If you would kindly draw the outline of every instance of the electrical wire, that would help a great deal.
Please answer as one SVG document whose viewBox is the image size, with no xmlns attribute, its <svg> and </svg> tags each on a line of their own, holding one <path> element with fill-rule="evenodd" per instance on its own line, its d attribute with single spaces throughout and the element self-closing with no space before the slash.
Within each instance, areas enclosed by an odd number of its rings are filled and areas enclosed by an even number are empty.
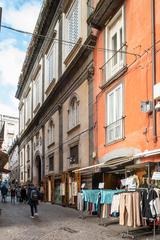
<svg viewBox="0 0 160 240">
<path fill-rule="evenodd" d="M 9 30 L 24 34 L 30 35 L 32 36 L 49 40 L 53 40 L 61 43 L 64 44 L 74 46 L 72 45 L 77 45 L 81 47 L 85 47 L 93 50 L 95 49 L 99 51 L 118 52 L 117 51 L 116 49 L 100 48 L 95 47 L 87 44 L 75 43 L 70 41 L 57 39 L 56 38 L 45 35 L 40 34 L 36 33 L 32 33 L 27 31 L 20 30 L 15 28 L 4 25 L 1 25 L 1 27 Z M 140 57 L 140 55 L 138 54 L 126 51 L 120 50 L 119 52 L 123 54 L 126 54 Z"/>
</svg>

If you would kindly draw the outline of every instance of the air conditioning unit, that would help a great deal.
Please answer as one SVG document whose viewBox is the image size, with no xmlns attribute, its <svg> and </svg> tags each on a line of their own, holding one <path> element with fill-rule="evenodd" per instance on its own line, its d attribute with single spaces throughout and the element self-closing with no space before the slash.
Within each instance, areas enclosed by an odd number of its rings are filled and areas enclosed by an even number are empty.
<svg viewBox="0 0 160 240">
<path fill-rule="evenodd" d="M 158 83 L 154 85 L 154 99 L 156 100 L 160 99 L 160 83 Z"/>
<path fill-rule="evenodd" d="M 152 101 L 141 101 L 141 111 L 145 113 L 149 113 L 153 111 L 153 106 Z"/>
</svg>

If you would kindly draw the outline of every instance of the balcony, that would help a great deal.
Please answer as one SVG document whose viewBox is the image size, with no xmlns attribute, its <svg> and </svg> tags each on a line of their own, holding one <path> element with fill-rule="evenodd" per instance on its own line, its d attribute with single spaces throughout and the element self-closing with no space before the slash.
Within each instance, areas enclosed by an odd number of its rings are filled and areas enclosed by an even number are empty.
<svg viewBox="0 0 160 240">
<path fill-rule="evenodd" d="M 118 141 L 122 139 L 124 139 L 124 120 L 125 118 L 123 117 L 110 124 L 105 127 L 105 133 L 106 145 L 110 144 L 114 142 Z"/>
<path fill-rule="evenodd" d="M 108 82 L 114 78 L 118 77 L 125 69 L 126 71 L 125 57 L 126 53 L 126 44 L 123 44 L 121 48 L 117 51 L 112 54 L 112 55 L 102 67 L 100 68 L 101 72 L 101 80 L 102 78 L 101 84 L 102 89 L 104 85 Z"/>
</svg>

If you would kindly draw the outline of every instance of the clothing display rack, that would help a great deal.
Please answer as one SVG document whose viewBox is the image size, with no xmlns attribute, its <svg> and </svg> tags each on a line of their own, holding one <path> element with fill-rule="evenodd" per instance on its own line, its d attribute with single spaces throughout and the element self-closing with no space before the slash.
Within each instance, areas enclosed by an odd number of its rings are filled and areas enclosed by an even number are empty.
<svg viewBox="0 0 160 240">
<path fill-rule="evenodd" d="M 94 190 L 81 190 L 81 191 L 79 194 L 78 192 L 77 205 L 80 215 L 78 215 L 82 218 L 84 218 L 94 213 L 94 216 L 98 216 L 100 219 L 100 223 L 98 224 L 104 225 L 108 225 L 110 221 L 110 224 L 114 223 L 118 223 L 118 218 L 113 217 L 113 219 L 110 214 L 112 201 L 114 194 L 117 194 L 121 192 L 124 192 L 124 190 L 108 190 L 110 189 L 104 190 L 96 189 Z M 109 221 L 104 221 L 104 219 L 111 220 Z"/>
<path fill-rule="evenodd" d="M 153 234 L 153 239 L 155 239 L 156 234 L 160 234 L 159 228 L 160 224 L 158 220 L 157 222 L 157 216 L 159 219 L 160 213 L 160 197 L 158 188 L 157 191 L 152 188 L 148 189 L 140 189 L 133 193 L 127 192 L 123 195 L 124 194 L 121 194 L 120 207 L 120 225 L 127 225 L 127 230 L 126 232 L 122 232 L 122 238 L 130 238 L 134 239 L 139 237 L 142 236 L 149 235 Z M 122 211 L 123 207 L 122 205 L 125 198 L 126 202 L 125 204 L 126 204 L 130 206 L 129 213 L 127 213 L 127 224 L 124 224 L 122 217 L 124 213 Z M 131 215 L 133 211 L 133 217 L 131 220 Z M 140 198 L 141 200 L 141 209 L 140 206 Z M 134 229 L 129 229 L 134 226 Z M 150 226 L 147 226 L 147 222 L 148 224 Z M 149 223 L 151 224 L 152 222 L 152 227 Z M 132 205 L 131 207 L 131 203 L 132 201 Z M 157 227 L 156 229 L 156 225 L 157 223 Z M 141 210 L 141 212 L 138 211 Z M 136 209 L 131 209 L 134 208 Z"/>
</svg>

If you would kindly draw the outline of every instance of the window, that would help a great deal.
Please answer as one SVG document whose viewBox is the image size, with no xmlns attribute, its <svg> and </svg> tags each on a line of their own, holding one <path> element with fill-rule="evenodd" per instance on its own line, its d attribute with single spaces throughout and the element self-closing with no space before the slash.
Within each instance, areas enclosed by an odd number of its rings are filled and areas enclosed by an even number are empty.
<svg viewBox="0 0 160 240">
<path fill-rule="evenodd" d="M 80 21 L 79 23 L 80 15 L 80 2 L 79 0 L 75 0 L 67 16 L 67 39 L 69 42 L 76 43 L 80 35 Z M 67 54 L 68 55 L 74 46 L 74 44 L 72 44 L 67 46 L 68 49 Z"/>
<path fill-rule="evenodd" d="M 21 172 L 21 180 L 23 180 L 23 172 Z"/>
<path fill-rule="evenodd" d="M 11 123 L 8 123 L 8 134 L 15 134 L 15 125 Z"/>
<path fill-rule="evenodd" d="M 58 77 L 58 45 L 55 41 L 54 43 L 51 47 L 51 48 L 46 57 L 46 78 L 47 86 L 53 81 L 57 79 Z"/>
<path fill-rule="evenodd" d="M 29 181 L 30 177 L 30 167 L 28 167 L 27 170 L 27 178 Z"/>
<path fill-rule="evenodd" d="M 41 73 L 39 70 L 39 73 L 38 73 L 36 78 L 34 82 L 34 94 L 33 94 L 34 96 L 33 101 L 34 99 L 33 103 L 34 101 L 34 109 L 37 107 L 40 102 L 40 83 L 41 77 Z"/>
<path fill-rule="evenodd" d="M 106 52 L 106 65 L 105 63 L 106 70 L 105 68 L 106 76 L 106 80 L 108 80 L 110 78 L 120 70 L 124 65 L 124 55 L 121 51 L 125 51 L 124 38 L 124 29 L 123 12 L 123 8 L 121 8 L 115 16 L 107 26 L 106 31 L 106 48 L 114 50 Z"/>
<path fill-rule="evenodd" d="M 30 147 L 31 146 L 27 145 L 27 162 L 31 161 L 30 160 Z"/>
<path fill-rule="evenodd" d="M 20 131 L 21 133 L 24 129 L 24 105 L 23 105 L 20 111 Z"/>
<path fill-rule="evenodd" d="M 106 133 L 106 137 L 107 143 L 110 143 L 123 137 L 123 130 L 122 126 L 123 122 L 122 109 L 122 84 L 121 84 L 117 87 L 107 95 L 107 122 Z"/>
<path fill-rule="evenodd" d="M 23 152 L 21 152 L 21 167 L 23 164 Z"/>
<path fill-rule="evenodd" d="M 54 144 L 55 136 L 55 126 L 52 120 L 49 122 L 48 133 L 48 145 L 52 144 L 53 142 Z"/>
<path fill-rule="evenodd" d="M 25 107 L 26 113 L 26 124 L 27 122 L 31 117 L 31 92 L 30 90 L 26 98 L 26 109 Z"/>
<path fill-rule="evenodd" d="M 79 121 L 79 100 L 78 102 L 77 97 L 74 96 L 71 101 L 70 103 L 69 110 L 69 129 L 71 129 L 78 125 Z"/>
<path fill-rule="evenodd" d="M 78 160 L 79 156 L 78 151 L 78 145 L 71 147 L 70 150 L 70 164 L 78 164 Z"/>
<path fill-rule="evenodd" d="M 88 9 L 87 14 L 87 18 L 89 18 L 89 17 L 94 10 L 94 4 L 93 0 L 87 0 L 87 11 Z"/>
<path fill-rule="evenodd" d="M 54 155 L 53 155 L 49 157 L 49 171 L 53 171 L 54 169 Z"/>
</svg>

